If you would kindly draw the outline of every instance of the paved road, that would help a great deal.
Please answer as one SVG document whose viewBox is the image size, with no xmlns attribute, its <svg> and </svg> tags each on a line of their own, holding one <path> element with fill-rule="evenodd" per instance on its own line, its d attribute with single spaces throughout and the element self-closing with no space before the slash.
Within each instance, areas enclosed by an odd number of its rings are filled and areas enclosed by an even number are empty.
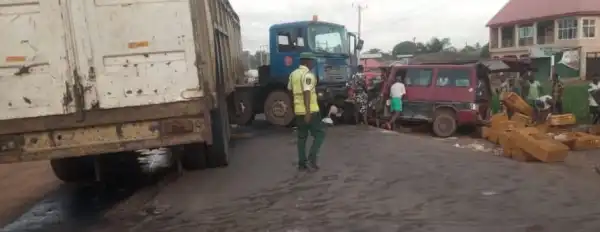
<svg viewBox="0 0 600 232">
<path fill-rule="evenodd" d="M 524 164 L 485 153 L 453 147 L 453 142 L 430 139 L 418 136 L 384 133 L 377 129 L 350 126 L 330 128 L 323 152 L 321 172 L 307 174 L 299 173 L 294 169 L 295 149 L 294 135 L 287 133 L 266 134 L 238 142 L 234 150 L 233 163 L 227 168 L 188 173 L 162 190 L 152 203 L 153 213 L 140 214 L 134 209 L 115 214 L 104 221 L 104 231 L 311 231 L 394 231 L 469 232 L 474 231 L 499 232 L 516 231 L 531 232 L 600 231 L 600 177 L 579 167 L 561 164 Z"/>
</svg>

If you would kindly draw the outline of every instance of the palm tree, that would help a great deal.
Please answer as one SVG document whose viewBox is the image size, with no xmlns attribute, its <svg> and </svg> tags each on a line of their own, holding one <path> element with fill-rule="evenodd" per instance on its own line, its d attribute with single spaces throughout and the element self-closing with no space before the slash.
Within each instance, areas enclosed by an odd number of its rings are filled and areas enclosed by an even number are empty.
<svg viewBox="0 0 600 232">
<path fill-rule="evenodd" d="M 446 51 L 451 47 L 451 43 L 449 38 L 444 38 L 440 39 L 436 37 L 434 37 L 430 39 L 430 41 L 425 44 L 425 46 L 427 50 L 427 52 L 432 53 Z"/>
</svg>

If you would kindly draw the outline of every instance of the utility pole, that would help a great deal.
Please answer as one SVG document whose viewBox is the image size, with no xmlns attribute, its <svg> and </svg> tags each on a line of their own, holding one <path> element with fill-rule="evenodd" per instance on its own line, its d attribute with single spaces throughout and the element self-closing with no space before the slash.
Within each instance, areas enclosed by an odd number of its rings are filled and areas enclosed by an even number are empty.
<svg viewBox="0 0 600 232">
<path fill-rule="evenodd" d="M 362 3 L 356 2 L 354 4 L 353 2 L 353 7 L 356 7 L 358 12 L 358 29 L 357 36 L 359 40 L 361 38 L 362 26 L 362 11 L 365 9 L 367 9 L 367 5 Z"/>
<path fill-rule="evenodd" d="M 358 24 L 357 39 L 361 40 L 362 24 L 362 11 L 367 8 L 367 5 L 363 3 L 359 2 L 355 2 L 354 4 L 353 2 L 353 7 L 356 7 L 358 12 Z M 360 52 L 357 52 L 356 56 L 357 62 L 357 64 L 360 64 L 360 59 L 361 61 L 360 54 L 361 56 Z"/>
</svg>

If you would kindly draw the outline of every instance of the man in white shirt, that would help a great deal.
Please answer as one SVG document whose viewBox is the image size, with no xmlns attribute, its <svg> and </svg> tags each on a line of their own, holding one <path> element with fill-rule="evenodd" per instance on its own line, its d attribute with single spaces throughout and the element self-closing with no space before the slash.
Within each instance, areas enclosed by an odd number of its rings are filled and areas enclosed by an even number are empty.
<svg viewBox="0 0 600 232">
<path fill-rule="evenodd" d="M 388 129 L 394 129 L 395 123 L 397 119 L 400 115 L 403 110 L 402 98 L 406 93 L 405 85 L 402 82 L 403 77 L 399 76 L 397 76 L 395 81 L 396 81 L 390 88 L 390 105 L 391 111 L 393 114 L 390 120 L 387 124 Z"/>
<path fill-rule="evenodd" d="M 550 116 L 550 111 L 552 107 L 555 103 L 555 100 L 549 95 L 544 95 L 534 100 L 534 105 L 536 110 L 534 116 L 534 120 L 538 122 L 542 122 Z"/>
<path fill-rule="evenodd" d="M 588 91 L 589 95 L 588 99 L 589 103 L 589 111 L 592 118 L 592 124 L 596 124 L 600 123 L 600 111 L 598 103 L 592 95 L 597 94 L 600 89 L 599 77 L 597 76 L 596 76 L 589 85 Z"/>
</svg>

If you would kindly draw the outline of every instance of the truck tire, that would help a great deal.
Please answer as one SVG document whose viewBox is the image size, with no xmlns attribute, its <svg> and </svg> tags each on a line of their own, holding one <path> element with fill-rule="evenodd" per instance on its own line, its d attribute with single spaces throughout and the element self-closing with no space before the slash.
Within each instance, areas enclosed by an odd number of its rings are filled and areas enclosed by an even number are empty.
<svg viewBox="0 0 600 232">
<path fill-rule="evenodd" d="M 92 181 L 95 179 L 95 175 L 94 158 L 90 156 L 86 156 L 82 157 L 74 157 L 58 159 L 54 159 L 50 161 L 51 167 L 56 177 L 62 181 L 67 183 Z"/>
<path fill-rule="evenodd" d="M 207 168 L 207 148 L 205 143 L 194 143 L 192 144 L 187 144 L 183 146 L 183 153 L 181 157 L 182 167 L 187 170 L 199 170 Z"/>
<path fill-rule="evenodd" d="M 229 163 L 229 155 L 230 151 L 229 147 L 229 143 L 231 136 L 231 127 L 230 125 L 228 108 L 224 101 L 220 105 L 219 103 L 219 107 L 211 112 L 211 127 L 212 131 L 213 143 L 207 146 L 208 153 L 207 154 L 207 164 L 209 168 L 226 167 Z"/>
<path fill-rule="evenodd" d="M 294 118 L 293 106 L 292 99 L 289 94 L 285 91 L 281 90 L 275 90 L 268 95 L 265 101 L 264 106 L 264 113 L 267 121 L 274 125 L 281 126 L 287 126 L 291 124 Z"/>
<path fill-rule="evenodd" d="M 435 113 L 432 125 L 434 135 L 438 137 L 445 138 L 452 136 L 456 131 L 458 126 L 455 112 L 449 109 L 438 109 Z"/>
<path fill-rule="evenodd" d="M 254 120 L 256 115 L 254 109 L 252 94 L 243 92 L 238 94 L 238 96 L 234 98 L 234 107 L 230 113 L 230 119 L 233 123 L 241 126 L 246 125 L 251 125 Z M 236 112 L 236 107 L 240 107 L 241 112 Z"/>
<path fill-rule="evenodd" d="M 97 160 L 100 170 L 96 170 L 99 175 L 100 181 L 104 183 L 111 183 L 115 184 L 122 183 L 136 183 L 144 178 L 142 167 L 138 159 L 139 153 L 132 151 L 122 151 L 124 152 L 107 153 L 90 157 Z"/>
<path fill-rule="evenodd" d="M 343 123 L 345 124 L 354 125 L 356 124 L 356 120 L 354 112 L 355 112 L 355 105 L 352 103 L 346 102 L 345 101 L 342 115 Z"/>
</svg>

